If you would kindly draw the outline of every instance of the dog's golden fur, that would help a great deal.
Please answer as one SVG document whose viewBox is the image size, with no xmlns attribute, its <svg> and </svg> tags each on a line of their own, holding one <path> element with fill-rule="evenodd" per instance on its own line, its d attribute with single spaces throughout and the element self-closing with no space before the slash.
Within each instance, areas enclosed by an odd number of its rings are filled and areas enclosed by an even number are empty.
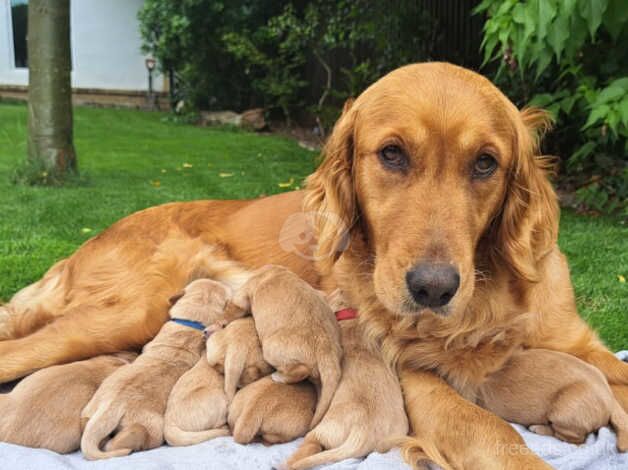
<svg viewBox="0 0 628 470">
<path fill-rule="evenodd" d="M 37 372 L 24 379 L 9 394 L 0 394 L 0 441 L 31 447 L 48 449 L 60 453 L 68 453 L 79 449 L 82 431 L 81 420 L 81 411 L 92 397 L 104 379 L 120 367 L 132 361 L 136 355 L 132 353 L 120 353 L 115 355 L 106 355 L 68 364 L 51 367 Z"/>
<path fill-rule="evenodd" d="M 602 370 L 622 406 L 628 407 L 628 365 L 614 357 L 577 313 L 567 262 L 556 244 L 559 217 L 556 197 L 547 178 L 547 161 L 538 155 L 537 137 L 548 124 L 544 113 L 533 109 L 520 112 L 488 80 L 468 70 L 442 63 L 414 64 L 391 72 L 362 93 L 340 118 L 324 150 L 324 161 L 309 179 L 306 192 L 297 191 L 250 201 L 206 201 L 170 204 L 148 209 L 123 219 L 54 266 L 39 281 L 17 293 L 0 311 L 0 381 L 7 381 L 51 365 L 143 345 L 153 337 L 167 317 L 167 299 L 196 277 L 210 277 L 235 285 L 242 284 L 242 265 L 253 269 L 269 263 L 284 265 L 312 284 L 328 291 L 341 286 L 353 306 L 359 309 L 370 340 L 381 347 L 388 359 L 398 365 L 408 415 L 416 440 L 404 446 L 404 455 L 411 460 L 423 449 L 434 448 L 455 468 L 547 468 L 506 422 L 462 397 L 455 389 L 469 396 L 474 383 L 481 382 L 499 358 L 509 355 L 505 335 L 525 346 L 567 352 Z M 444 259 L 456 264 L 461 276 L 459 291 L 441 315 L 412 307 L 403 277 L 409 265 L 426 256 Z M 390 141 L 403 148 L 409 160 L 408 172 L 391 173 L 378 161 L 378 150 Z M 471 179 L 470 167 L 479 153 L 487 151 L 497 157 L 499 167 L 492 177 L 481 181 Z M 307 224 L 313 219 L 318 232 L 318 242 Z M 522 452 L 499 451 L 515 447 Z M 307 213 L 300 213 L 305 199 Z M 310 251 L 318 245 L 318 256 Z"/>
<path fill-rule="evenodd" d="M 267 376 L 239 390 L 229 408 L 228 423 L 235 441 L 241 444 L 247 444 L 258 438 L 268 444 L 272 444 L 288 442 L 304 435 L 308 431 L 313 417 L 316 404 L 316 392 L 312 384 L 306 381 L 294 384 L 275 383 L 271 377 Z"/>
<path fill-rule="evenodd" d="M 224 374 L 224 388 L 228 402 L 232 401 L 238 387 L 243 387 L 273 372 L 272 368 L 264 359 L 260 341 L 252 318 L 236 319 L 224 328 L 212 333 L 207 342 L 206 359 L 209 365 L 216 368 L 219 372 Z"/>
<path fill-rule="evenodd" d="M 614 397 L 604 376 L 598 369 L 568 354 L 541 349 L 529 349 L 515 352 L 502 368 L 489 376 L 479 389 L 478 395 L 481 406 L 510 421 L 529 426 L 532 431 L 545 435 L 551 435 L 571 443 L 582 444 L 589 433 L 595 432 L 604 425 L 612 424 L 617 434 L 617 447 L 620 452 L 628 451 L 628 415 Z"/>
<path fill-rule="evenodd" d="M 267 265 L 254 272 L 248 281 L 235 293 L 225 311 L 224 322 L 228 323 L 249 313 L 254 317 L 255 326 L 261 343 L 264 359 L 277 370 L 272 375 L 274 381 L 282 383 L 296 383 L 308 378 L 317 385 L 319 396 L 316 411 L 311 425 L 315 426 L 320 421 L 330 404 L 340 380 L 342 352 L 339 329 L 333 312 L 324 294 L 314 289 L 296 274 L 281 266 Z"/>
<path fill-rule="evenodd" d="M 224 388 L 224 376 L 209 365 L 204 354 L 194 367 L 182 375 L 173 388 L 168 399 L 164 420 L 164 437 L 167 443 L 172 446 L 184 446 L 196 444 L 214 438 L 230 435 L 227 425 L 228 401 Z"/>
<path fill-rule="evenodd" d="M 127 455 L 133 451 L 150 449 L 160 446 L 164 440 L 164 416 L 171 391 L 181 376 L 199 362 L 205 341 L 202 331 L 176 322 L 168 322 L 162 326 L 156 337 L 145 346 L 137 359 L 132 363 L 121 368 L 105 380 L 81 413 L 86 423 L 81 441 L 81 450 L 87 459 L 101 459 Z M 211 280 L 197 280 L 186 287 L 184 295 L 170 309 L 170 318 L 194 321 L 206 324 L 222 314 L 231 292 L 224 284 Z M 209 300 L 205 308 L 198 308 L 198 300 Z M 194 299 L 188 302 L 187 295 Z"/>
<path fill-rule="evenodd" d="M 328 410 L 320 423 L 307 434 L 301 446 L 285 463 L 284 469 L 302 470 L 351 458 L 361 458 L 376 450 L 380 452 L 387 452 L 394 443 L 408 434 L 408 425 L 399 382 L 393 372 L 386 365 L 379 356 L 374 354 L 365 347 L 357 320 L 342 320 L 340 324 L 343 351 L 342 378 Z"/>
</svg>

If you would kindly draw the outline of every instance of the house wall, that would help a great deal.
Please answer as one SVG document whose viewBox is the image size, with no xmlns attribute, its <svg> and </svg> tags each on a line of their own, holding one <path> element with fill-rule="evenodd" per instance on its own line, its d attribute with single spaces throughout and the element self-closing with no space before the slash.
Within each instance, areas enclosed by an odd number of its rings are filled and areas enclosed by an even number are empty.
<svg viewBox="0 0 628 470">
<path fill-rule="evenodd" d="M 110 90 L 143 91 L 147 90 L 147 73 L 144 62 L 145 58 L 140 49 L 141 43 L 137 13 L 144 0 L 72 0 L 71 5 L 71 36 L 73 69 L 72 74 L 72 88 L 96 90 Z M 14 68 L 10 4 L 10 0 L 0 0 L 0 86 L 24 86 L 28 84 L 28 70 Z M 164 90 L 164 78 L 158 75 L 153 82 L 156 91 Z"/>
</svg>

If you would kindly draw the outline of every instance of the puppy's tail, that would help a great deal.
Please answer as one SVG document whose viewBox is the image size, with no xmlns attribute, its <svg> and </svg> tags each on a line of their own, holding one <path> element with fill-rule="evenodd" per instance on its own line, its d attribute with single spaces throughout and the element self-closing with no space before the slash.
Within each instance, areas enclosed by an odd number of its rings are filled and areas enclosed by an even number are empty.
<svg viewBox="0 0 628 470">
<path fill-rule="evenodd" d="M 316 438 L 306 436 L 306 439 L 295 455 L 288 460 L 284 468 L 292 470 L 303 470 L 318 466 L 338 462 L 350 458 L 357 458 L 362 457 L 367 454 L 372 450 L 366 445 L 364 437 L 365 430 L 361 429 L 352 429 L 346 441 L 338 447 L 334 449 L 327 450 L 310 455 L 306 455 L 322 447 Z M 303 455 L 306 456 L 295 461 L 290 461 L 294 457 L 299 457 Z"/>
<path fill-rule="evenodd" d="M 429 463 L 435 463 L 444 470 L 453 470 L 453 468 L 439 450 L 431 442 L 420 440 L 413 436 L 411 437 L 405 437 L 397 440 L 394 446 L 401 446 L 401 452 L 404 460 L 415 469 L 424 469 L 429 468 Z"/>
<path fill-rule="evenodd" d="M 238 384 L 246 366 L 247 351 L 242 348 L 236 347 L 233 345 L 227 345 L 227 349 L 224 362 L 225 392 L 229 404 L 234 398 Z"/>
<path fill-rule="evenodd" d="M 254 406 L 249 406 L 237 418 L 235 423 L 232 427 L 232 433 L 234 441 L 240 444 L 247 444 L 251 442 L 259 432 L 262 424 L 262 413 Z"/>
<path fill-rule="evenodd" d="M 628 415 L 620 403 L 615 399 L 613 407 L 611 411 L 610 421 L 616 432 L 617 436 L 617 447 L 620 452 L 624 452 L 628 451 Z"/>
<path fill-rule="evenodd" d="M 118 408 L 115 412 L 103 406 L 99 408 L 95 414 L 89 419 L 85 427 L 81 440 L 81 451 L 86 459 L 91 460 L 103 459 L 127 455 L 131 453 L 132 449 L 121 449 L 105 452 L 100 449 L 102 443 L 118 426 L 123 414 L 122 410 Z"/>
<path fill-rule="evenodd" d="M 323 351 L 318 358 L 318 366 L 321 383 L 317 406 L 311 423 L 310 428 L 314 428 L 321 420 L 327 411 L 330 405 L 341 378 L 342 373 L 340 363 L 337 357 L 330 351 Z"/>
<path fill-rule="evenodd" d="M 171 446 L 187 446 L 196 444 L 219 437 L 231 435 L 227 426 L 219 428 L 201 431 L 185 431 L 174 425 L 166 425 L 164 429 L 164 434 L 166 442 Z"/>
</svg>

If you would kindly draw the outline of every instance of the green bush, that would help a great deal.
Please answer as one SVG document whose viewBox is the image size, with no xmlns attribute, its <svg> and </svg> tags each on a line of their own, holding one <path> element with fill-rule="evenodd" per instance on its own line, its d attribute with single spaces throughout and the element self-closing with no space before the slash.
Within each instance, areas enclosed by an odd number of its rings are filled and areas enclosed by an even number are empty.
<svg viewBox="0 0 628 470">
<path fill-rule="evenodd" d="M 628 47 L 628 10 L 624 0 L 484 0 L 475 11 L 487 14 L 482 45 L 485 63 L 497 63 L 495 79 L 520 105 L 529 104 L 544 107 L 554 115 L 557 123 L 556 130 L 550 137 L 550 151 L 567 157 L 562 166 L 565 182 L 575 190 L 580 203 L 595 210 L 618 210 L 628 214 L 628 169 L 626 157 L 628 153 Z"/>
<path fill-rule="evenodd" d="M 279 2 L 268 0 L 217 2 L 210 0 L 147 0 L 139 14 L 145 50 L 157 57 L 163 69 L 175 69 L 182 79 L 185 94 L 195 107 L 241 109 L 252 106 L 264 106 L 268 111 L 281 110 L 286 118 L 305 112 L 314 115 L 325 125 L 331 124 L 345 98 L 356 95 L 377 78 L 400 65 L 428 59 L 435 39 L 434 22 L 414 0 L 398 0 L 393 7 L 400 14 L 390 14 L 391 4 L 388 0 L 301 0 Z"/>
<path fill-rule="evenodd" d="M 219 1 L 211 0 L 145 0 L 139 13 L 140 29 L 143 40 L 143 50 L 157 58 L 160 69 L 164 72 L 175 70 L 184 99 L 193 107 L 199 109 L 216 109 L 233 108 L 240 109 L 257 105 L 255 94 L 251 90 L 249 79 L 242 71 L 241 64 L 226 49 L 223 39 L 224 33 L 255 28 L 264 23 L 267 16 L 276 14 L 280 9 L 273 0 L 258 0 L 254 1 L 240 0 Z"/>
</svg>

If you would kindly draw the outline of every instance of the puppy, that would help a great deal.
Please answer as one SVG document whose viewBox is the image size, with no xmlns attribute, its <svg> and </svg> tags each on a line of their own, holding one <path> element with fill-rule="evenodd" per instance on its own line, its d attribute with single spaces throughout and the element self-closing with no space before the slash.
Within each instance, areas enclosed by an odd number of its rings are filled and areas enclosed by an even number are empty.
<svg viewBox="0 0 628 470">
<path fill-rule="evenodd" d="M 384 363 L 382 359 L 365 348 L 356 318 L 340 322 L 344 355 L 342 363 L 343 371 L 341 380 L 327 412 L 320 423 L 307 434 L 301 446 L 280 468 L 285 469 L 305 469 L 346 459 L 363 457 L 375 450 L 382 452 L 387 451 L 408 434 L 409 427 L 400 386 L 396 376 Z"/>
<path fill-rule="evenodd" d="M 184 446 L 196 444 L 217 437 L 230 435 L 227 425 L 228 402 L 224 387 L 224 379 L 222 375 L 209 365 L 206 359 L 203 355 L 194 367 L 181 376 L 173 388 L 168 400 L 164 421 L 164 434 L 166 442 L 172 446 Z"/>
<path fill-rule="evenodd" d="M 232 431 L 234 440 L 241 444 L 248 444 L 258 435 L 266 444 L 284 443 L 302 436 L 308 431 L 316 405 L 316 391 L 310 382 L 303 382 L 295 384 L 284 384 L 274 382 L 271 377 L 264 377 L 240 390 L 236 395 L 229 409 L 228 423 Z"/>
<path fill-rule="evenodd" d="M 617 448 L 623 452 L 628 450 L 628 416 L 616 399 L 601 371 L 573 356 L 560 352 L 541 349 L 530 349 L 516 352 L 502 369 L 490 375 L 480 388 L 478 404 L 507 420 L 529 426 L 531 431 L 546 435 L 552 435 L 562 440 L 577 444 L 583 443 L 589 433 L 595 431 L 611 422 L 617 433 Z"/>
<path fill-rule="evenodd" d="M 91 359 L 52 367 L 40 370 L 22 380 L 9 394 L 0 394 L 0 441 L 31 447 L 48 449 L 58 453 L 68 453 L 79 449 L 81 437 L 81 411 L 96 391 L 103 380 L 121 366 L 127 364 L 137 356 L 132 353 L 121 353 L 114 355 L 97 356 Z"/>
<path fill-rule="evenodd" d="M 210 334 L 207 344 L 207 363 L 225 375 L 224 387 L 229 403 L 233 398 L 237 389 L 255 381 L 264 376 L 271 374 L 274 369 L 264 360 L 259 338 L 252 318 L 244 318 L 233 321 L 224 328 Z"/>
<path fill-rule="evenodd" d="M 105 380 L 83 411 L 83 419 L 87 422 L 81 442 L 82 453 L 89 459 L 99 459 L 127 455 L 134 450 L 152 449 L 163 444 L 164 413 L 170 392 L 181 375 L 194 366 L 201 356 L 204 344 L 203 327 L 223 311 L 230 293 L 227 287 L 217 282 L 205 280 L 201 283 L 196 282 L 186 287 L 183 297 L 172 299 L 175 304 L 170 311 L 171 320 L 164 325 L 154 339 L 146 345 L 135 362 L 121 368 Z M 188 303 L 184 300 L 187 295 L 196 295 L 198 289 L 203 290 L 208 296 L 202 300 L 206 308 L 180 308 L 190 304 L 197 306 L 196 301 Z M 108 441 L 110 434 L 116 432 L 115 436 Z"/>
<path fill-rule="evenodd" d="M 334 314 L 322 292 L 315 290 L 306 282 L 284 267 L 268 265 L 257 270 L 234 296 L 225 313 L 225 323 L 251 312 L 253 316 L 262 347 L 264 359 L 277 370 L 273 375 L 275 382 L 294 383 L 310 378 L 319 388 L 319 400 L 311 425 L 315 426 L 320 420 L 329 406 L 341 376 L 341 366 L 342 352 L 339 329 Z"/>
</svg>

